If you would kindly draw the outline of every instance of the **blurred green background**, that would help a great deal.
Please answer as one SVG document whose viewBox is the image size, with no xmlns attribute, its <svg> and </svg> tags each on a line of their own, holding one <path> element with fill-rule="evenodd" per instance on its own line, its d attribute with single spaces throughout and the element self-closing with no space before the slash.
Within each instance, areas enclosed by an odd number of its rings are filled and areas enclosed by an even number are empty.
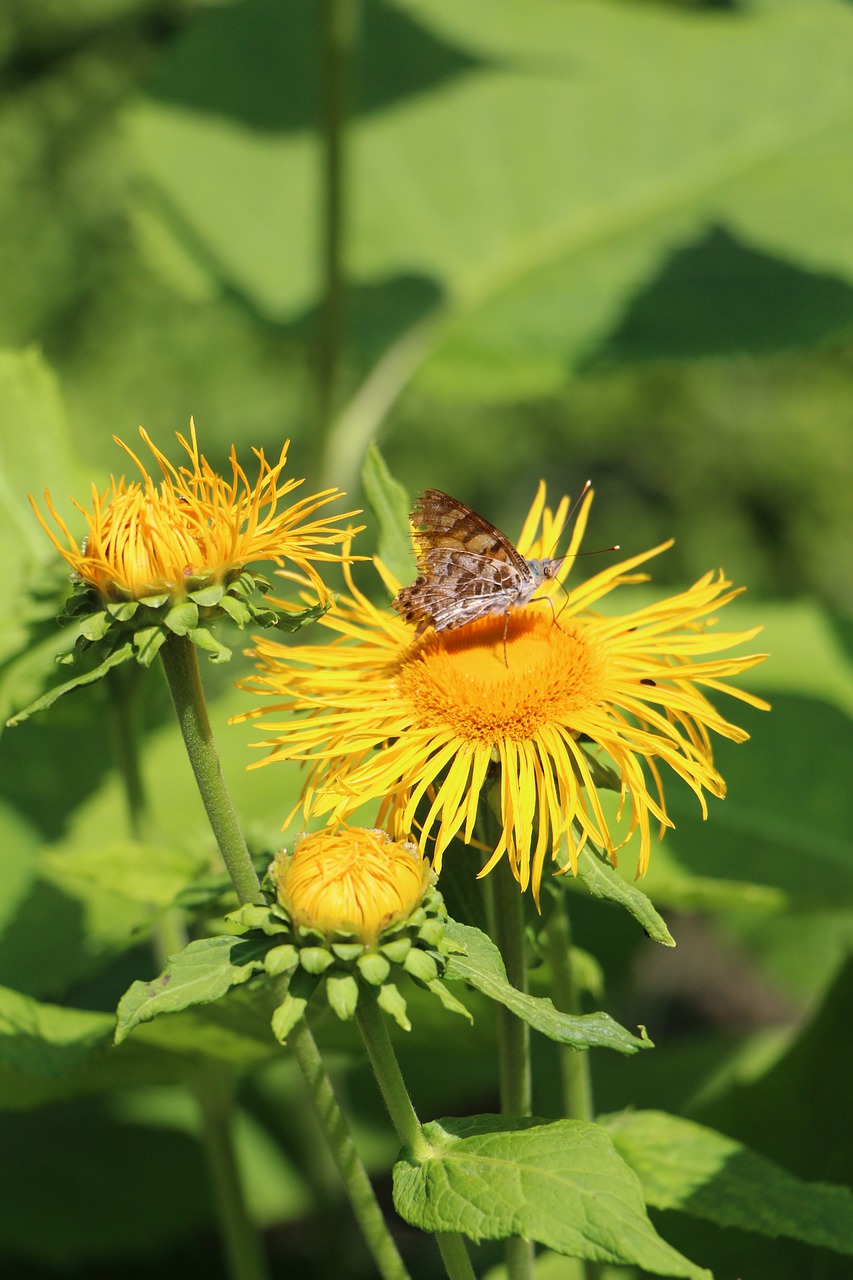
<svg viewBox="0 0 853 1280">
<path fill-rule="evenodd" d="M 167 452 L 192 415 L 211 461 L 292 440 L 291 467 L 312 489 L 338 483 L 361 501 L 360 464 L 372 438 L 410 492 L 437 484 L 515 535 L 541 476 L 555 499 L 592 477 L 597 493 L 587 544 L 637 552 L 674 534 L 676 547 L 652 566 L 656 584 L 682 584 L 718 565 L 751 593 L 729 625 L 763 623 L 771 659 L 750 682 L 775 702 L 771 717 L 727 709 L 755 738 L 718 754 L 731 794 L 705 827 L 675 791 L 676 832 L 653 856 L 648 891 L 672 916 L 679 949 L 652 956 L 631 921 L 578 898 L 577 936 L 604 963 L 611 1012 L 647 1024 L 660 1049 L 636 1062 L 595 1061 L 602 1110 L 632 1102 L 680 1109 L 749 1141 L 802 1177 L 843 1181 L 853 1174 L 840 1134 L 851 1131 L 850 977 L 841 967 L 853 940 L 853 667 L 853 6 L 845 0 L 338 0 L 0 0 L 0 483 L 0 534 L 10 572 L 0 638 L 0 698 L 5 716 L 38 692 L 58 642 L 32 589 L 51 552 L 24 499 L 49 484 L 61 510 L 124 465 L 112 433 L 133 445 L 140 422 Z M 158 1087 L 180 1074 L 147 1048 L 135 1082 L 158 1090 L 99 1094 L 99 1082 L 127 1085 L 120 1072 L 35 1088 L 13 1055 L 0 1063 L 0 1131 L 25 1159 L 1 1174 L 0 1249 L 21 1276 L 151 1274 L 151 1253 L 169 1246 L 169 1275 L 192 1273 L 196 1249 L 218 1275 L 204 1177 L 185 1100 Z M 3 808 L 0 983 L 33 998 L 106 1011 L 133 977 L 146 975 L 150 888 L 92 897 L 93 870 L 73 862 L 125 829 L 108 742 L 91 728 L 104 706 L 94 689 L 0 739 Z M 243 1143 L 254 1203 L 277 1258 L 300 1258 L 301 1274 L 351 1274 L 320 1253 L 322 1211 L 336 1196 L 321 1160 L 307 1181 L 281 1153 L 315 1140 L 270 1137 L 268 1117 L 305 1108 L 297 1086 L 282 1068 L 252 1078 Z M 211 852 L 157 672 L 151 676 L 145 759 L 158 817 L 178 860 L 163 871 L 162 902 Z M 297 782 L 285 769 L 243 774 L 249 732 L 224 723 L 247 703 L 231 686 L 237 668 L 205 674 L 237 803 L 258 846 L 273 845 Z M 670 1239 L 724 1276 L 840 1278 L 830 1255 L 730 1232 L 698 1245 L 670 1230 Z M 451 1099 L 437 1087 L 427 1028 L 409 1055 L 424 1115 L 493 1104 L 489 1037 L 463 1044 Z M 73 1183 L 81 1149 L 88 1151 L 82 1199 L 104 1205 L 97 1224 L 73 1199 L 47 1236 L 39 1227 L 47 1202 Z M 393 1151 L 359 1069 L 349 1081 L 381 1170 Z M 263 1038 L 247 1038 L 222 1056 L 242 1072 L 264 1057 Z M 163 1208 L 158 1170 L 174 1158 L 182 1194 Z M 432 1257 L 415 1253 L 416 1274 L 432 1275 Z M 827 1102 L 820 1080 L 840 1082 Z"/>
</svg>

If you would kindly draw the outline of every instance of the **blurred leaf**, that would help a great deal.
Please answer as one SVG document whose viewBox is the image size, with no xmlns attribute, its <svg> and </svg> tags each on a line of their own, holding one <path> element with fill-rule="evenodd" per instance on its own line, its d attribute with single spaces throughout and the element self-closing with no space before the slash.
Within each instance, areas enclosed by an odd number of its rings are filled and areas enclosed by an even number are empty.
<svg viewBox="0 0 853 1280">
<path fill-rule="evenodd" d="M 0 1061 L 20 1071 L 38 1075 L 59 1075 L 78 1066 L 109 1041 L 114 1027 L 113 1015 L 64 1008 L 39 1002 L 5 987 L 0 987 Z"/>
<path fill-rule="evenodd" d="M 0 980 L 32 995 L 56 997 L 109 968 L 116 958 L 138 944 L 151 930 L 159 912 L 170 907 L 181 890 L 192 881 L 203 861 L 198 855 L 172 847 L 118 840 L 80 848 L 64 846 L 41 851 L 31 859 L 28 879 L 22 883 L 0 936 Z"/>
<path fill-rule="evenodd" d="M 57 502 L 64 507 L 67 489 L 78 481 L 66 419 L 55 377 L 39 353 L 32 348 L 22 353 L 0 350 L 0 546 L 7 569 L 3 585 L 8 589 L 10 570 L 12 582 L 21 590 L 34 565 L 56 558 L 57 553 L 40 528 L 28 501 L 27 494 L 31 492 L 44 510 L 42 490 L 49 488 Z"/>
<path fill-rule="evenodd" d="M 167 960 L 164 972 L 151 982 L 135 982 L 120 1001 L 117 1012 L 116 1043 L 120 1044 L 137 1026 L 162 1014 L 181 1012 L 197 1004 L 205 1004 L 217 1000 L 233 987 L 244 982 L 263 969 L 263 960 L 268 944 L 230 936 L 216 936 L 191 942 L 180 952 Z"/>
<path fill-rule="evenodd" d="M 853 1193 L 849 1188 L 804 1182 L 730 1138 L 692 1122 L 659 1111 L 629 1111 L 599 1118 L 621 1156 L 640 1178 L 646 1202 L 658 1209 L 675 1209 L 710 1220 L 724 1227 L 734 1227 L 775 1237 L 781 1235 L 844 1253 L 853 1253 Z"/>
<path fill-rule="evenodd" d="M 797 1174 L 801 1178 L 853 1184 L 853 1153 L 848 1137 L 853 1128 L 853 1093 L 844 1083 L 853 1077 L 853 1040 L 847 1032 L 853 1018 L 853 962 L 849 958 L 839 971 L 819 1010 L 782 1055 L 777 1054 L 770 1065 L 735 1062 L 706 1086 L 705 1096 L 693 1108 L 693 1117 L 731 1135 Z M 829 1081 L 829 1087 L 815 1087 L 820 1080 Z"/>
<path fill-rule="evenodd" d="M 368 450 L 362 472 L 362 481 L 369 506 L 379 529 L 378 555 L 400 583 L 408 583 L 414 575 L 415 563 L 409 526 L 410 499 L 405 489 L 391 474 L 377 446 L 373 443 Z"/>
<path fill-rule="evenodd" d="M 459 1119 L 446 1119 L 424 1125 L 424 1133 L 433 1153 L 419 1165 L 410 1157 L 394 1166 L 394 1204 L 404 1220 L 429 1232 L 457 1231 L 476 1241 L 521 1236 L 569 1256 L 639 1266 L 658 1275 L 710 1278 L 709 1273 L 690 1262 L 659 1238 L 648 1218 L 638 1181 L 617 1154 L 608 1136 L 599 1126 L 571 1120 L 547 1122 L 534 1118 L 475 1116 Z"/>
<path fill-rule="evenodd" d="M 536 1030 L 556 1041 L 576 1048 L 607 1047 L 622 1053 L 632 1054 L 651 1045 L 648 1040 L 631 1034 L 603 1012 L 578 1016 L 562 1013 L 556 1009 L 550 999 L 524 994 L 509 984 L 500 952 L 487 936 L 476 929 L 452 920 L 448 922 L 447 936 L 465 949 L 463 954 L 451 954 L 445 976 L 446 981 L 465 981 L 490 998 L 500 1003 Z"/>
<path fill-rule="evenodd" d="M 769 320 L 785 312 L 803 317 L 791 340 L 814 340 L 814 324 L 848 324 L 853 313 L 841 278 L 853 274 L 849 237 L 853 22 L 848 7 L 827 1 L 752 5 L 748 13 L 595 3 L 567 8 L 533 0 L 521 14 L 511 0 L 494 0 L 485 24 L 478 6 L 446 0 L 397 0 L 395 22 L 408 26 L 407 99 L 403 110 L 399 62 L 371 24 L 393 19 L 385 6 L 368 6 L 363 75 L 377 106 L 357 116 L 352 132 L 355 185 L 351 258 L 355 281 L 365 284 L 403 277 L 429 282 L 449 303 L 446 337 L 426 373 L 432 385 L 464 395 L 507 397 L 549 390 L 564 383 L 566 368 L 607 340 L 639 288 L 666 274 L 714 225 L 725 249 L 734 241 L 766 258 L 797 264 L 787 288 L 791 306 L 766 308 Z M 291 90 L 311 80 L 303 12 L 283 17 L 256 3 L 196 26 L 161 65 L 153 101 L 137 104 L 128 117 L 141 160 L 181 238 L 267 315 L 290 317 L 312 306 L 317 294 L 312 182 L 317 145 L 302 116 L 281 118 L 281 99 L 264 89 L 266 75 L 281 83 L 273 48 L 288 49 Z M 234 84 L 249 39 L 268 56 L 253 62 L 252 103 L 222 100 L 222 86 Z M 726 306 L 692 309 L 699 323 L 725 328 Z M 204 84 L 186 73 L 201 56 L 221 71 Z M 813 278 L 819 304 L 803 306 L 802 278 Z M 746 335 L 762 342 L 768 325 L 753 325 Z M 197 180 L 189 191 L 184 177 L 190 163 Z M 673 316 L 672 330 L 683 333 L 683 316 Z M 760 291 L 747 283 L 746 296 L 754 302 Z M 825 304 L 838 293 L 841 310 Z"/>
<path fill-rule="evenodd" d="M 15 1152 L 15 1160 L 4 1160 L 0 1169 L 0 1196 L 5 1207 L 0 1226 L 0 1248 L 5 1258 L 18 1258 L 17 1274 L 25 1274 L 25 1259 L 52 1268 L 82 1267 L 89 1274 L 87 1263 L 110 1263 L 124 1275 L 127 1255 L 141 1255 L 152 1266 L 152 1252 L 204 1227 L 211 1214 L 202 1153 L 194 1136 L 160 1124 L 148 1127 L 123 1121 L 110 1114 L 109 1105 L 86 1101 L 73 1106 L 49 1107 L 28 1114 L 0 1116 L 0 1143 L 6 1151 Z M 173 1195 L 164 1193 L 163 1170 L 182 1192 Z M 45 1223 L 45 1196 L 55 1199 L 48 1230 Z"/>
</svg>

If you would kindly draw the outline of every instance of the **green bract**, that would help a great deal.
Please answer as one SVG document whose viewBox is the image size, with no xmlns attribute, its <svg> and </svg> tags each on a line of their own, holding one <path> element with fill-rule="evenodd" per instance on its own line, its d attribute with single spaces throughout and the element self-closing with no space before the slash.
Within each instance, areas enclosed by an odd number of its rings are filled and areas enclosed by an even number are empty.
<svg viewBox="0 0 853 1280">
<path fill-rule="evenodd" d="M 269 976 L 277 980 L 276 993 L 281 997 L 272 1019 L 273 1032 L 282 1044 L 304 1013 L 309 1000 L 320 991 L 335 1014 L 344 1021 L 354 1017 L 359 1001 L 368 991 L 403 1030 L 411 1029 L 404 998 L 397 984 L 404 975 L 433 993 L 447 1009 L 471 1019 L 469 1012 L 448 991 L 441 980 L 451 956 L 465 949 L 446 932 L 447 919 L 443 898 L 435 887 L 428 889 L 420 905 L 403 921 L 390 925 L 377 940 L 365 944 L 353 933 L 341 929 L 331 934 L 316 927 L 294 924 L 287 909 L 275 899 L 273 886 L 268 876 L 263 885 L 268 904 L 243 906 L 226 918 L 240 929 L 245 938 L 264 947 L 263 966 Z"/>
<path fill-rule="evenodd" d="M 233 652 L 216 637 L 212 628 L 225 617 L 240 627 L 273 628 L 293 632 L 324 615 L 330 603 L 319 603 L 292 614 L 271 607 L 264 599 L 272 584 L 262 575 L 243 568 L 233 579 L 185 590 L 183 597 L 176 601 L 172 593 L 162 592 L 138 599 L 118 599 L 107 602 L 93 586 L 77 580 L 58 620 L 75 627 L 77 633 L 74 646 L 56 660 L 70 666 L 95 646 L 101 659 L 97 666 L 48 691 L 10 719 L 9 725 L 20 723 L 37 711 L 45 710 L 64 694 L 102 678 L 112 668 L 132 660 L 148 668 L 170 636 L 186 637 L 198 648 L 207 651 L 212 662 L 219 664 L 229 661 Z"/>
</svg>

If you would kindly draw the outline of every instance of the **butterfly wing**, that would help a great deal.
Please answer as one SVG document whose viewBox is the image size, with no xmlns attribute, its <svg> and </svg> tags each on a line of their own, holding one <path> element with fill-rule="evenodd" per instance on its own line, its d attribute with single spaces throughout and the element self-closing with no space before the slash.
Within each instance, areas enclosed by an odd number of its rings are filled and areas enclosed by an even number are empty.
<svg viewBox="0 0 853 1280">
<path fill-rule="evenodd" d="M 505 535 L 463 503 L 436 489 L 426 489 L 412 511 L 419 575 L 415 583 L 399 592 L 392 604 L 408 622 L 416 623 L 418 636 L 430 625 L 437 631 L 456 628 L 488 614 L 507 612 L 522 596 L 529 595 L 535 585 L 531 568 Z"/>
</svg>

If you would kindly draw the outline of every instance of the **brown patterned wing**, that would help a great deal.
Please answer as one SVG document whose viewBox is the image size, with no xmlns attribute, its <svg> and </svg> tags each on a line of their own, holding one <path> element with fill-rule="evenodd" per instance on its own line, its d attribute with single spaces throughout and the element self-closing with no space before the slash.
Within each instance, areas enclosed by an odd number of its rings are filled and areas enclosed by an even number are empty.
<svg viewBox="0 0 853 1280">
<path fill-rule="evenodd" d="M 426 489 L 412 511 L 419 575 L 415 583 L 399 592 L 392 605 L 409 623 L 417 623 L 417 636 L 432 625 L 436 631 L 456 628 L 489 614 L 506 613 L 515 605 L 531 596 L 542 579 L 501 532 L 463 503 L 436 489 Z"/>
</svg>

